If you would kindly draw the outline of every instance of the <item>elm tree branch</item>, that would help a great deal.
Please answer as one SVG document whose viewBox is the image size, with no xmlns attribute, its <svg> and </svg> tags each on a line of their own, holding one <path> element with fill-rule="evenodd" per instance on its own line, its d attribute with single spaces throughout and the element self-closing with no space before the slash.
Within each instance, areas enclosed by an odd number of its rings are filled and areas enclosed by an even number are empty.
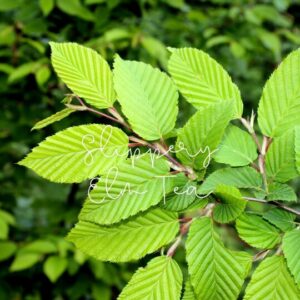
<svg viewBox="0 0 300 300">
<path fill-rule="evenodd" d="M 184 235 L 187 233 L 192 222 L 192 220 L 187 221 L 189 222 L 183 224 L 180 229 L 180 234 L 176 239 L 175 241 L 168 250 L 167 252 L 167 256 L 172 257 L 175 253 L 182 240 Z"/>
<path fill-rule="evenodd" d="M 146 141 L 139 136 L 134 132 L 130 126 L 124 119 L 118 111 L 113 107 L 108 109 L 108 110 L 112 116 L 106 114 L 90 107 L 86 105 L 80 97 L 76 95 L 72 95 L 70 96 L 75 97 L 80 104 L 80 106 L 69 104 L 65 105 L 75 110 L 88 111 L 96 114 L 102 117 L 104 117 L 110 120 L 118 123 L 125 127 L 132 132 L 136 136 L 129 136 L 129 140 L 133 142 L 129 144 L 129 147 L 140 146 L 145 146 L 156 151 L 160 154 L 164 156 L 170 161 L 172 168 L 179 171 L 184 172 L 188 176 L 194 179 L 195 175 L 193 170 L 183 165 L 169 154 L 168 152 L 161 143 L 150 143 Z"/>
<path fill-rule="evenodd" d="M 242 197 L 245 199 L 249 201 L 252 201 L 265 204 L 270 204 L 275 206 L 281 209 L 289 212 L 294 214 L 298 216 L 300 216 L 300 211 L 294 209 L 280 203 L 281 202 L 275 201 L 269 201 L 262 199 L 255 198 L 251 197 Z"/>
</svg>

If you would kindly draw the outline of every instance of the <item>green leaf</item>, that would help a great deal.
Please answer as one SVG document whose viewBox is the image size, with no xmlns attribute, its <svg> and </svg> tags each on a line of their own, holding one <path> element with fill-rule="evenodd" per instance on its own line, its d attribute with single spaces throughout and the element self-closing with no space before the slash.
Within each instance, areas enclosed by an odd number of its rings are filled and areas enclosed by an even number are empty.
<svg viewBox="0 0 300 300">
<path fill-rule="evenodd" d="M 51 58 L 53 66 L 58 75 L 77 96 L 82 97 L 86 100 L 86 102 L 98 108 L 107 108 L 112 106 L 116 98 L 113 85 L 112 73 L 108 64 L 97 52 L 89 48 L 73 43 L 57 43 L 51 42 L 50 44 L 52 52 L 51 54 Z"/>
<path fill-rule="evenodd" d="M 291 231 L 285 233 L 283 240 L 282 247 L 285 258 L 286 258 L 288 267 L 292 274 L 293 274 L 295 281 L 298 285 L 299 288 L 300 286 L 300 254 L 299 250 L 300 246 L 300 232 L 299 228 L 298 228 Z"/>
<path fill-rule="evenodd" d="M 41 258 L 41 254 L 35 253 L 25 252 L 27 253 L 18 252 L 13 261 L 9 269 L 11 273 L 12 272 L 24 270 L 30 268 L 38 262 Z"/>
<path fill-rule="evenodd" d="M 272 208 L 263 214 L 263 218 L 283 231 L 287 231 L 292 230 L 295 226 L 294 219 L 295 221 L 296 216 L 281 209 L 276 208 Z"/>
<path fill-rule="evenodd" d="M 41 67 L 35 72 L 35 78 L 37 83 L 41 88 L 47 82 L 51 74 L 51 72 L 48 66 L 46 65 L 45 65 Z"/>
<path fill-rule="evenodd" d="M 271 184 L 270 184 L 268 188 L 269 192 L 267 196 L 267 200 L 274 201 L 274 200 L 281 201 L 297 201 L 297 196 L 293 188 L 286 184 L 283 184 L 275 182 Z"/>
<path fill-rule="evenodd" d="M 236 259 L 243 267 L 243 272 L 244 270 L 243 277 L 244 278 L 246 278 L 251 270 L 253 258 L 249 253 L 241 251 L 235 251 L 229 250 Z"/>
<path fill-rule="evenodd" d="M 178 111 L 178 94 L 175 86 L 170 78 L 166 74 L 151 66 L 141 62 L 123 60 L 117 55 L 114 64 L 114 82 L 118 100 L 121 104 L 123 112 L 128 119 L 134 131 L 147 140 L 154 140 L 159 139 L 168 134 L 174 128 Z"/>
<path fill-rule="evenodd" d="M 218 185 L 215 192 L 216 196 L 220 202 L 214 207 L 213 214 L 214 220 L 221 223 L 228 223 L 234 220 L 243 212 L 246 207 L 247 201 L 243 199 L 241 194 L 237 188 L 229 186 L 223 185 Z"/>
<path fill-rule="evenodd" d="M 32 129 L 30 130 L 40 129 L 45 127 L 55 122 L 59 121 L 68 116 L 72 113 L 75 112 L 74 110 L 69 108 L 66 108 L 62 110 L 40 121 L 36 123 Z"/>
<path fill-rule="evenodd" d="M 92 284 L 92 299 L 97 300 L 111 300 L 112 298 L 112 290 L 110 286 L 102 283 L 97 282 L 97 281 Z"/>
<path fill-rule="evenodd" d="M 178 135 L 176 146 L 176 155 L 184 164 L 200 170 L 207 167 L 211 159 L 212 154 L 216 149 L 231 118 L 232 114 L 232 101 L 225 101 L 217 105 L 213 105 L 204 108 L 195 113 L 184 126 Z"/>
<path fill-rule="evenodd" d="M 5 73 L 9 75 L 10 74 L 14 71 L 14 68 L 9 64 L 4 63 L 0 63 L 0 72 L 1 72 Z"/>
<path fill-rule="evenodd" d="M 54 6 L 54 0 L 39 0 L 39 5 L 42 11 L 44 16 L 50 15 L 48 14 L 53 10 Z"/>
<path fill-rule="evenodd" d="M 246 290 L 244 300 L 285 300 L 300 299 L 300 292 L 295 283 L 287 268 L 285 260 L 282 256 L 272 256 L 262 261 L 253 274 L 250 282 Z"/>
<path fill-rule="evenodd" d="M 237 127 L 238 126 L 229 125 L 226 130 L 224 136 L 223 140 L 220 145 L 218 150 L 214 156 L 215 161 L 222 163 L 228 164 L 232 166 L 244 166 L 248 165 L 256 159 L 258 155 L 257 150 L 255 143 L 249 134 L 245 131 Z"/>
<path fill-rule="evenodd" d="M 14 69 L 14 71 L 10 73 L 9 77 L 8 78 L 8 83 L 12 84 L 29 75 L 30 74 L 34 73 L 40 66 L 40 63 L 35 61 L 33 62 L 31 62 L 25 63 Z"/>
<path fill-rule="evenodd" d="M 210 198 L 209 197 L 205 197 L 204 199 L 200 197 L 201 198 L 196 197 L 196 199 L 187 207 L 181 211 L 179 212 L 191 212 L 195 210 L 199 210 L 205 207 L 208 203 Z"/>
<path fill-rule="evenodd" d="M 86 7 L 81 4 L 80 0 L 56 0 L 57 5 L 59 9 L 67 14 L 72 16 L 76 16 L 84 20 L 89 21 L 95 21 L 95 17 L 94 16 Z"/>
<path fill-rule="evenodd" d="M 4 12 L 18 8 L 18 6 L 22 5 L 23 0 L 16 0 L 12 2 L 8 1 L 0 1 L 0 11 L 3 12 Z"/>
<path fill-rule="evenodd" d="M 207 217 L 201 217 L 203 218 L 193 220 L 188 236 L 186 244 L 188 268 L 195 294 L 197 299 L 210 300 L 233 300 L 237 299 L 243 284 L 245 272 L 245 264 L 240 264 L 240 259 L 236 259 L 232 252 L 225 248 L 219 236 L 213 227 L 213 223 L 211 219 Z"/>
<path fill-rule="evenodd" d="M 160 209 L 154 209 L 138 215 L 123 222 L 110 226 L 102 226 L 91 222 L 81 221 L 72 229 L 68 236 L 68 240 L 72 242 L 83 252 L 100 260 L 116 262 L 122 262 L 136 260 L 144 256 L 157 250 L 163 246 L 171 242 L 177 234 L 179 227 L 176 213 L 167 212 Z"/>
<path fill-rule="evenodd" d="M 5 260 L 9 258 L 16 252 L 17 248 L 16 244 L 10 241 L 0 241 L 0 262 Z"/>
<path fill-rule="evenodd" d="M 295 128 L 295 147 L 296 161 L 296 165 L 298 172 L 299 175 L 300 173 L 300 126 L 299 126 Z"/>
<path fill-rule="evenodd" d="M 105 3 L 107 1 L 105 0 L 86 0 L 83 2 L 87 5 L 97 4 L 101 3 Z"/>
<path fill-rule="evenodd" d="M 167 68 L 167 65 L 169 54 L 165 45 L 165 44 L 162 43 L 160 39 L 157 39 L 151 36 L 143 36 L 142 41 L 141 39 L 141 44 L 150 55 L 154 58 L 158 60 L 161 66 L 165 69 Z"/>
<path fill-rule="evenodd" d="M 198 190 L 198 194 L 205 194 L 214 191 L 218 184 L 222 184 L 237 187 L 235 188 L 239 188 L 261 190 L 262 182 L 262 178 L 260 174 L 254 169 L 250 167 L 241 167 L 239 168 L 226 168 L 220 169 L 214 172 L 208 176 Z"/>
<path fill-rule="evenodd" d="M 279 137 L 274 139 L 268 150 L 265 158 L 266 170 L 268 176 L 272 180 L 281 182 L 285 182 L 290 180 L 298 176 L 298 173 L 296 167 L 294 146 L 295 136 L 294 130 L 290 130 L 292 131 L 287 132 L 283 135 Z"/>
<path fill-rule="evenodd" d="M 3 239 L 7 239 L 8 237 L 9 232 L 9 228 L 8 223 L 7 223 L 2 219 L 0 219 L 0 240 Z"/>
<path fill-rule="evenodd" d="M 43 269 L 43 270 L 46 275 L 52 283 L 56 282 L 60 276 L 64 273 L 68 265 L 68 261 L 67 258 L 65 258 L 57 256 L 51 256 L 47 258 L 48 259 L 44 262 Z"/>
<path fill-rule="evenodd" d="M 300 125 L 300 120 L 299 116 L 300 112 L 300 92 L 297 84 L 300 80 L 300 49 L 297 50 L 288 55 L 285 59 L 275 71 L 265 85 L 259 105 L 258 112 L 258 123 L 263 134 L 270 137 L 276 137 L 283 134 L 297 125 Z"/>
<path fill-rule="evenodd" d="M 261 40 L 262 44 L 268 49 L 273 52 L 276 62 L 277 61 L 281 60 L 280 59 L 282 49 L 282 44 L 280 39 L 278 36 L 278 34 L 270 32 L 261 28 L 259 28 L 256 32 L 257 37 Z"/>
<path fill-rule="evenodd" d="M 14 226 L 16 225 L 16 221 L 14 216 L 6 211 L 0 209 L 0 219 L 1 219 L 6 223 L 9 225 Z"/>
<path fill-rule="evenodd" d="M 193 290 L 192 286 L 190 282 L 190 280 L 189 280 L 185 283 L 185 287 L 183 296 L 182 300 L 197 300 Z"/>
<path fill-rule="evenodd" d="M 32 152 L 27 155 L 27 157 L 18 163 L 31 169 L 41 176 L 51 181 L 71 183 L 72 182 L 80 182 L 88 178 L 92 178 L 115 166 L 119 162 L 127 157 L 128 147 L 128 138 L 124 132 L 117 128 L 109 125 L 90 124 L 71 127 L 59 132 L 52 136 L 48 137 L 36 147 L 32 149 Z"/>
<path fill-rule="evenodd" d="M 33 253 L 33 252 L 41 254 L 47 254 L 57 252 L 57 248 L 53 242 L 46 240 L 37 240 L 28 244 L 18 251 L 23 253 L 28 252 L 26 253 L 30 252 Z"/>
<path fill-rule="evenodd" d="M 180 299 L 182 284 L 182 273 L 177 263 L 171 257 L 165 256 L 162 256 L 151 259 L 145 268 L 139 268 L 122 291 L 117 300 L 128 300 L 126 299 L 138 300 L 142 299 L 149 300 L 178 300 Z"/>
<path fill-rule="evenodd" d="M 174 191 L 167 195 L 167 196 L 164 202 L 162 202 L 161 206 L 165 209 L 171 211 L 181 211 L 185 209 L 195 201 L 197 190 L 197 186 L 196 182 L 188 180 L 188 179 L 184 174 L 180 173 L 180 176 L 177 176 L 177 180 L 176 181 Z"/>
<path fill-rule="evenodd" d="M 257 215 L 247 213 L 243 213 L 236 221 L 236 228 L 238 232 L 240 238 L 253 247 L 263 249 L 271 249 L 275 247 L 281 240 L 280 232 L 277 228 L 270 224 L 261 217 Z"/>
<path fill-rule="evenodd" d="M 99 180 L 92 191 L 87 198 L 81 211 L 79 219 L 86 221 L 94 222 L 98 224 L 113 224 L 136 214 L 141 211 L 145 211 L 150 207 L 159 203 L 166 194 L 170 191 L 173 186 L 173 181 L 174 175 L 169 174 L 170 167 L 167 161 L 163 158 L 159 158 L 150 154 L 139 156 L 134 156 L 121 163 L 115 168 L 108 170 Z"/>
<path fill-rule="evenodd" d="M 170 49 L 172 53 L 168 66 L 169 71 L 180 91 L 187 100 L 189 102 L 198 109 L 214 104 L 220 105 L 219 104 L 224 101 L 234 101 L 234 117 L 238 118 L 242 115 L 243 105 L 239 90 L 233 82 L 227 72 L 213 59 L 203 51 L 192 48 L 182 48 L 180 49 Z"/>
</svg>

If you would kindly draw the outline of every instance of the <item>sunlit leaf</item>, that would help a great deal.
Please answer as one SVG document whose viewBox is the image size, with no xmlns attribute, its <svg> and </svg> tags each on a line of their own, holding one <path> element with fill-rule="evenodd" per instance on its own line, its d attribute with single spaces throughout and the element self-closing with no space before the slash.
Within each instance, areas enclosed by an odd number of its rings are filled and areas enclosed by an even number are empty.
<svg viewBox="0 0 300 300">
<path fill-rule="evenodd" d="M 253 274 L 250 282 L 246 290 L 244 300 L 275 300 L 300 299 L 300 292 L 295 283 L 287 268 L 285 260 L 282 256 L 272 256 L 262 261 Z"/>
<path fill-rule="evenodd" d="M 259 105 L 258 112 L 258 123 L 263 134 L 270 137 L 280 136 L 297 125 L 300 125 L 300 120 L 299 116 L 300 112 L 300 92 L 297 84 L 300 80 L 300 48 L 288 55 L 285 59 L 275 71 L 265 85 Z"/>
<path fill-rule="evenodd" d="M 166 135 L 174 128 L 176 119 L 178 112 L 178 94 L 175 86 L 170 78 L 164 73 L 159 70 L 141 62 L 123 60 L 117 55 L 114 64 L 114 82 L 118 100 L 121 104 L 123 112 L 128 119 L 134 131 L 147 140 L 154 140 L 159 139 Z"/>
<path fill-rule="evenodd" d="M 216 61 L 203 51 L 193 48 L 187 48 L 175 49 L 171 48 L 170 51 L 172 52 L 168 67 L 169 71 L 174 79 L 177 86 L 186 99 L 198 109 L 214 104 L 218 105 L 224 101 L 234 101 L 234 117 L 240 117 L 243 110 L 243 105 L 239 90 L 233 82 L 227 72 Z"/>
<path fill-rule="evenodd" d="M 278 229 L 266 221 L 260 216 L 248 213 L 243 213 L 236 221 L 236 228 L 238 232 L 240 238 L 253 247 L 263 249 L 271 249 L 275 247 L 281 240 L 280 233 Z"/>
<path fill-rule="evenodd" d="M 154 209 L 133 217 L 115 225 L 109 226 L 102 226 L 91 222 L 81 221 L 71 230 L 68 236 L 68 240 L 72 242 L 83 252 L 100 260 L 116 262 L 122 262 L 136 260 L 144 256 L 157 250 L 161 247 L 171 242 L 178 231 L 179 227 L 176 213 L 167 212 L 160 209 Z"/>
<path fill-rule="evenodd" d="M 97 52 L 91 49 L 75 43 L 57 43 L 51 42 L 50 44 L 52 52 L 51 55 L 51 60 L 54 68 L 58 75 L 77 96 L 84 98 L 86 102 L 98 108 L 107 108 L 112 106 L 116 98 L 113 85 L 112 73 L 108 64 Z"/>
<path fill-rule="evenodd" d="M 119 129 L 111 126 L 95 124 L 90 124 L 71 127 L 59 132 L 52 136 L 48 137 L 30 152 L 19 164 L 27 167 L 31 169 L 41 176 L 51 181 L 58 182 L 80 182 L 88 178 L 92 178 L 115 166 L 120 161 L 127 157 L 127 153 L 128 137 Z"/>
<path fill-rule="evenodd" d="M 161 256 L 150 260 L 146 267 L 138 269 L 129 282 L 122 291 L 117 300 L 137 299 L 136 300 L 140 299 L 155 300 L 159 299 L 162 300 L 179 300 L 182 286 L 182 275 L 179 265 L 171 257 Z"/>
</svg>

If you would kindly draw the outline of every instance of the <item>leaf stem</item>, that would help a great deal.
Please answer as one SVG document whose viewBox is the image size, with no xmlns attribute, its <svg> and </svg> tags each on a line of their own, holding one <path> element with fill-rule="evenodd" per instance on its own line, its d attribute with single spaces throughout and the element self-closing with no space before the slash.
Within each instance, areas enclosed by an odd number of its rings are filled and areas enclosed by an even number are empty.
<svg viewBox="0 0 300 300">
<path fill-rule="evenodd" d="M 190 179 L 196 179 L 196 175 L 192 169 L 187 167 L 183 165 L 170 155 L 168 152 L 169 149 L 167 148 L 168 146 L 161 143 L 153 143 L 154 147 L 163 155 L 172 163 L 177 167 L 178 167 L 178 169 L 186 174 L 192 178 Z"/>
<path fill-rule="evenodd" d="M 167 256 L 171 257 L 175 254 L 176 250 L 180 244 L 182 239 L 182 237 L 180 234 L 176 239 L 175 241 L 168 250 L 167 252 Z"/>
<path fill-rule="evenodd" d="M 240 120 L 243 125 L 248 131 L 251 135 L 254 141 L 257 146 L 259 152 L 261 153 L 262 150 L 261 147 L 260 143 L 253 127 L 253 121 L 248 121 L 248 120 L 244 118 L 240 118 Z M 252 113 L 251 119 L 255 117 L 254 116 Z"/>
<path fill-rule="evenodd" d="M 259 252 L 255 255 L 254 254 L 253 261 L 255 262 L 261 260 L 262 260 L 269 254 L 270 250 L 268 248 L 267 250 L 263 250 Z"/>
<path fill-rule="evenodd" d="M 109 113 L 113 116 L 118 120 L 119 120 L 120 125 L 121 124 L 129 130 L 132 131 L 132 130 L 130 126 L 119 113 L 114 107 L 110 107 L 112 108 L 108 108 Z"/>
<path fill-rule="evenodd" d="M 263 143 L 262 145 L 260 154 L 258 159 L 259 169 L 261 174 L 262 174 L 264 185 L 265 190 L 268 194 L 268 185 L 266 172 L 265 163 L 265 156 L 268 146 L 268 139 L 265 135 L 263 138 Z"/>
<path fill-rule="evenodd" d="M 243 197 L 245 200 L 252 201 L 265 204 L 270 204 L 275 206 L 281 209 L 289 212 L 294 214 L 298 216 L 300 216 L 300 211 L 294 209 L 280 203 L 276 201 L 269 201 L 262 199 L 255 198 L 251 197 Z"/>
<path fill-rule="evenodd" d="M 260 143 L 253 127 L 255 116 L 253 112 L 250 119 L 250 121 L 244 118 L 240 118 L 241 122 L 251 135 L 256 145 L 259 152 L 258 162 L 259 172 L 262 174 L 264 185 L 265 190 L 268 194 L 268 185 L 266 172 L 265 165 L 265 155 L 271 142 L 271 139 L 269 139 L 265 136 L 263 136 L 263 141 L 262 146 Z"/>
<path fill-rule="evenodd" d="M 75 97 L 81 105 L 83 109 L 80 110 L 85 110 L 96 114 L 111 120 L 118 123 L 121 123 L 120 120 L 119 120 L 104 113 L 87 106 L 82 100 L 81 98 L 75 95 Z"/>
<path fill-rule="evenodd" d="M 167 256 L 172 257 L 175 253 L 182 240 L 183 236 L 187 233 L 190 226 L 192 222 L 192 220 L 189 220 L 189 221 L 183 224 L 180 229 L 180 234 L 176 239 L 175 241 L 168 250 L 167 252 Z"/>
</svg>

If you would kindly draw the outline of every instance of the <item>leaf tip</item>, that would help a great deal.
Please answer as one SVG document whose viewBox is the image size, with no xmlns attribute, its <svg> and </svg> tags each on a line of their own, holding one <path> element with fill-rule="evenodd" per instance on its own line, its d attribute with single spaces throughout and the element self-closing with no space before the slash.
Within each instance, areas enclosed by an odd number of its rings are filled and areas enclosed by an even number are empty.
<svg viewBox="0 0 300 300">
<path fill-rule="evenodd" d="M 176 50 L 176 48 L 172 47 L 167 47 L 167 49 L 170 53 L 174 53 Z"/>
</svg>

